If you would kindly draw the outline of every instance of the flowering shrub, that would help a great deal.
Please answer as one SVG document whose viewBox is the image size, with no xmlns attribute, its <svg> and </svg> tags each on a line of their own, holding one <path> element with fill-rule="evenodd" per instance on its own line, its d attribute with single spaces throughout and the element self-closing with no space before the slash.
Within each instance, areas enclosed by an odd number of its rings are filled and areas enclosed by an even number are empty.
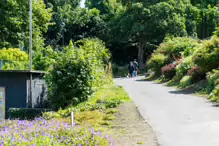
<svg viewBox="0 0 219 146">
<path fill-rule="evenodd" d="M 161 68 L 166 64 L 168 64 L 174 61 L 181 62 L 182 57 L 187 57 L 194 52 L 195 48 L 198 44 L 197 40 L 191 38 L 183 37 L 178 37 L 174 38 L 166 38 L 164 42 L 163 43 L 159 45 L 158 49 L 153 53 L 147 64 L 148 68 L 153 70 L 156 74 L 158 77 L 161 73 Z M 184 66 L 182 66 L 182 69 L 184 69 Z M 187 67 L 188 66 L 185 66 L 185 70 Z"/>
<path fill-rule="evenodd" d="M 197 66 L 193 66 L 192 69 L 188 70 L 188 75 L 192 76 L 198 73 L 199 71 L 200 73 L 200 68 Z"/>
<path fill-rule="evenodd" d="M 107 135 L 102 134 L 100 131 L 96 131 L 93 129 L 88 129 L 76 126 L 72 127 L 69 123 L 55 120 L 50 120 L 48 121 L 44 119 L 40 118 L 39 118 L 32 121 L 28 121 L 24 120 L 22 121 L 17 120 L 13 121 L 7 121 L 0 123 L 0 144 L 1 146 L 6 145 L 24 145 L 38 146 L 42 145 L 51 146 L 67 146 L 65 145 L 78 146 L 87 145 L 91 146 L 98 145 L 104 146 L 113 145 L 113 140 Z"/>
<path fill-rule="evenodd" d="M 167 56 L 164 55 L 160 53 L 156 54 L 152 54 L 152 55 L 148 62 L 147 61 L 147 65 L 148 69 L 150 69 L 155 72 L 156 77 L 157 76 L 160 76 L 161 72 L 161 68 L 167 63 Z"/>
<path fill-rule="evenodd" d="M 167 65 L 163 67 L 162 67 L 161 71 L 162 69 L 162 76 L 163 74 L 165 78 L 171 79 L 175 76 L 176 72 L 176 64 L 170 64 L 168 65 Z"/>
<path fill-rule="evenodd" d="M 200 80 L 204 78 L 205 76 L 205 74 L 201 71 L 200 67 L 196 66 L 194 66 L 189 70 L 188 71 L 188 75 L 191 76 L 192 76 L 192 82 L 195 82 Z"/>
</svg>

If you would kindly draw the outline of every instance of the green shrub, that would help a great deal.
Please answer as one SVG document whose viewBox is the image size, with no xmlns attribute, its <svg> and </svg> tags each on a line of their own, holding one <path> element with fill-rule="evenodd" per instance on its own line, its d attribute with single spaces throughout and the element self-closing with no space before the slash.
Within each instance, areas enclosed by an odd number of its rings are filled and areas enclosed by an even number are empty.
<svg viewBox="0 0 219 146">
<path fill-rule="evenodd" d="M 147 68 L 155 72 L 156 77 L 157 76 L 161 75 L 161 69 L 164 65 L 168 63 L 167 56 L 164 55 L 160 53 L 156 54 L 154 53 L 147 63 Z"/>
<path fill-rule="evenodd" d="M 9 111 L 9 118 L 12 119 L 27 120 L 31 120 L 37 117 L 43 116 L 42 115 L 42 113 L 47 111 L 51 111 L 51 109 L 37 108 L 10 108 Z"/>
<path fill-rule="evenodd" d="M 54 111 L 47 111 L 49 112 L 44 112 L 42 113 L 42 117 L 45 119 L 50 119 L 57 118 L 61 118 L 60 114 Z"/>
<path fill-rule="evenodd" d="M 182 79 L 184 75 L 181 73 L 175 73 L 177 74 L 173 77 L 172 82 L 178 82 Z"/>
<path fill-rule="evenodd" d="M 52 101 L 54 108 L 58 109 L 60 107 L 65 107 L 69 105 L 75 105 L 79 103 L 87 100 L 93 93 L 96 90 L 111 79 L 108 75 L 105 70 L 105 66 L 109 61 L 110 56 L 109 51 L 101 41 L 97 39 L 86 39 L 79 41 L 74 44 L 70 43 L 70 45 L 65 48 L 63 52 L 59 53 L 59 55 L 56 59 L 56 63 L 53 64 L 53 68 L 47 75 L 47 83 L 49 88 L 50 96 L 50 100 Z"/>
<path fill-rule="evenodd" d="M 185 57 L 190 55 L 193 51 L 195 47 L 198 43 L 197 40 L 191 38 L 185 37 L 176 37 L 172 38 L 168 38 L 163 42 L 165 43 L 160 44 L 160 45 L 156 51 L 157 53 L 161 53 L 167 56 L 168 56 L 168 60 L 171 62 L 175 60 L 179 57 L 183 55 Z"/>
<path fill-rule="evenodd" d="M 106 99 L 102 100 L 98 100 L 96 105 L 97 105 L 96 109 L 99 109 L 97 108 L 98 106 L 99 105 L 105 105 L 103 106 L 107 109 L 108 108 L 114 108 L 121 104 L 123 102 L 119 99 Z"/>
<path fill-rule="evenodd" d="M 184 56 L 179 62 L 179 63 L 176 68 L 176 75 L 173 79 L 174 82 L 179 82 L 182 78 L 184 76 L 188 74 L 188 71 L 192 69 L 192 66 L 195 66 L 192 59 L 194 55 L 193 53 L 197 51 L 198 46 L 196 43 L 196 47 L 195 47 L 191 49 L 187 49 L 182 52 L 183 56 Z M 194 76 L 196 75 L 192 76 L 194 80 L 196 80 L 196 76 Z"/>
<path fill-rule="evenodd" d="M 7 49 L 3 48 L 5 49 L 0 49 L 0 69 L 7 70 L 21 70 L 28 69 L 29 67 L 29 58 L 27 53 L 17 48 L 9 48 Z M 1 66 L 2 65 L 4 66 Z"/>
<path fill-rule="evenodd" d="M 177 66 L 176 69 L 177 74 L 181 74 L 186 75 L 189 69 L 190 70 L 192 67 L 192 56 L 188 56 L 188 57 L 183 58 Z"/>
<path fill-rule="evenodd" d="M 179 86 L 183 88 L 185 88 L 191 85 L 192 83 L 192 77 L 187 75 L 183 77 L 180 81 L 180 82 Z"/>
<path fill-rule="evenodd" d="M 112 71 L 114 76 L 118 74 L 119 72 L 119 66 L 115 64 L 113 64 L 112 67 Z"/>
<path fill-rule="evenodd" d="M 180 62 L 176 67 L 176 75 L 173 77 L 172 81 L 175 82 L 179 82 L 182 78 L 182 77 L 186 75 L 189 69 L 191 69 L 192 59 L 192 58 L 190 55 L 189 57 L 183 58 Z"/>
<path fill-rule="evenodd" d="M 34 69 L 37 70 L 41 70 L 48 71 L 51 67 L 56 61 L 57 55 L 58 57 L 58 52 L 54 51 L 51 47 L 45 47 L 47 48 L 42 48 L 42 50 L 38 52 L 35 53 L 33 60 Z"/>
<path fill-rule="evenodd" d="M 205 40 L 202 44 L 198 50 L 194 55 L 193 59 L 195 64 L 201 68 L 201 70 L 202 70 L 207 73 L 213 69 L 214 69 L 218 68 L 219 56 L 219 38 L 215 36 L 210 40 Z"/>
<path fill-rule="evenodd" d="M 219 102 L 219 85 L 217 85 L 212 92 L 211 92 L 209 97 L 211 101 L 218 102 Z"/>
<path fill-rule="evenodd" d="M 208 92 L 211 92 L 218 84 L 219 86 L 219 70 L 215 70 L 217 69 L 213 70 L 212 72 L 207 73 L 207 78 L 208 84 L 207 89 L 208 87 Z"/>
<path fill-rule="evenodd" d="M 215 32 L 214 32 L 216 36 L 218 36 L 219 38 L 219 27 L 217 27 Z"/>
<path fill-rule="evenodd" d="M 207 88 L 207 92 L 210 93 L 209 98 L 210 100 L 215 102 L 219 102 L 219 71 L 218 69 L 214 69 L 213 71 L 212 69 L 212 72 L 207 73 L 207 79 L 208 83 Z"/>
<path fill-rule="evenodd" d="M 115 64 L 114 63 L 112 67 L 113 69 L 113 76 L 116 77 L 126 77 L 128 74 L 128 65 L 126 66 L 119 66 Z"/>
</svg>

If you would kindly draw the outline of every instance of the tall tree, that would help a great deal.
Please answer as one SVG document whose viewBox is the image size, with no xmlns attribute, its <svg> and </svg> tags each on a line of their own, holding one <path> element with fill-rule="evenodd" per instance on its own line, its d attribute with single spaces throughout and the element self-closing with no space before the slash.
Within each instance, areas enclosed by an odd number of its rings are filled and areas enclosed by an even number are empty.
<svg viewBox="0 0 219 146">
<path fill-rule="evenodd" d="M 104 30 L 106 26 L 104 21 L 103 20 L 100 15 L 100 11 L 96 9 L 80 8 L 79 5 L 80 0 L 67 0 L 64 2 L 61 0 L 48 0 L 47 4 L 48 6 L 52 6 L 53 9 L 55 14 L 54 13 L 53 19 L 54 25 L 50 27 L 46 37 L 47 37 L 47 44 L 56 47 L 64 45 L 69 44 L 69 41 L 72 40 L 76 41 L 80 39 L 82 39 L 86 37 L 102 37 L 103 33 L 103 29 Z"/>
<path fill-rule="evenodd" d="M 163 40 L 165 36 L 169 35 L 178 36 L 183 36 L 187 35 L 185 24 L 186 21 L 184 17 L 181 16 L 180 12 L 177 11 L 177 6 L 176 2 L 168 1 L 170 2 L 161 2 L 154 5 L 150 5 L 149 7 L 145 7 L 142 3 L 137 3 L 133 4 L 129 7 L 127 9 L 123 14 L 115 19 L 111 25 L 110 33 L 112 41 L 116 39 L 116 40 L 120 40 L 127 43 L 130 43 L 138 48 L 138 55 L 137 55 L 140 66 L 142 67 L 144 60 L 144 55 L 149 56 L 157 44 L 159 44 Z"/>
<path fill-rule="evenodd" d="M 95 8 L 99 10 L 100 10 L 101 14 L 103 14 L 107 13 L 108 9 L 106 5 L 109 1 L 110 0 L 86 0 L 86 2 L 85 3 L 88 8 L 93 9 L 91 8 Z"/>
<path fill-rule="evenodd" d="M 27 49 L 28 44 L 29 40 L 29 1 L 25 0 L 2 0 L 0 3 L 0 14 L 1 12 L 0 19 L 0 48 L 5 47 L 17 47 L 19 46 L 19 42 Z M 44 34 L 47 30 L 48 26 L 52 16 L 52 11 L 51 9 L 47 9 L 45 4 L 43 0 L 33 0 L 33 46 L 34 50 L 36 50 L 44 45 L 43 32 Z"/>
<path fill-rule="evenodd" d="M 199 8 L 199 13 L 197 25 L 197 33 L 199 38 L 203 39 L 211 36 L 213 31 L 214 31 L 216 26 L 218 26 L 219 22 L 219 1 L 217 0 L 191 0 L 191 2 L 198 10 Z"/>
<path fill-rule="evenodd" d="M 63 14 L 59 17 L 62 18 L 64 20 L 65 26 L 65 39 L 67 43 L 71 40 L 77 41 L 78 40 L 89 37 L 102 37 L 104 33 L 103 32 L 105 28 L 106 27 L 104 22 L 100 16 L 100 14 L 99 10 L 95 9 L 89 9 L 85 8 L 83 9 L 79 7 L 78 7 L 73 10 L 73 11 L 69 9 L 67 11 L 66 9 L 59 14 Z"/>
<path fill-rule="evenodd" d="M 54 24 L 50 26 L 48 31 L 46 35 L 45 34 L 46 40 L 46 44 L 49 45 L 54 46 L 58 45 L 62 45 L 62 41 L 63 33 L 65 28 L 64 27 L 65 24 L 64 23 L 65 20 L 61 16 L 65 15 L 65 11 L 68 10 L 67 12 L 69 11 L 73 11 L 74 9 L 75 8 L 79 6 L 80 0 L 45 0 L 47 7 L 52 8 L 54 13 L 52 19 L 52 23 Z"/>
</svg>

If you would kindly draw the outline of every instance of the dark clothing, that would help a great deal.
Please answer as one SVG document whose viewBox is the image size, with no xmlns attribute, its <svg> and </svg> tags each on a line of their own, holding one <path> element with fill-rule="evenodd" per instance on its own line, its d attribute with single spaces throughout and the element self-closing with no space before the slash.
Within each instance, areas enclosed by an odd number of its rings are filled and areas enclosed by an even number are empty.
<svg viewBox="0 0 219 146">
<path fill-rule="evenodd" d="M 138 64 L 135 60 L 133 63 L 134 66 L 134 70 L 137 71 L 138 69 Z"/>
<path fill-rule="evenodd" d="M 130 76 L 132 77 L 133 73 L 133 72 L 135 69 L 133 64 L 129 64 L 128 68 Z"/>
<path fill-rule="evenodd" d="M 135 70 L 134 65 L 129 65 L 128 68 L 129 72 L 133 72 Z"/>
</svg>

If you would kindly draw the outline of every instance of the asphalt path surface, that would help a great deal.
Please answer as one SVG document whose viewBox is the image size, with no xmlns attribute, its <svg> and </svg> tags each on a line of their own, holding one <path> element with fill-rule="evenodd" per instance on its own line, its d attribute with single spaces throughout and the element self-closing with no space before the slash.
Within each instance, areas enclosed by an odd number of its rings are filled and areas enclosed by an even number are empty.
<svg viewBox="0 0 219 146">
<path fill-rule="evenodd" d="M 171 87 L 167 87 L 163 85 L 148 81 L 142 81 L 143 77 L 139 77 L 135 78 L 123 78 L 115 79 L 115 83 L 122 86 L 128 93 L 134 102 L 138 109 L 142 117 L 149 123 L 153 130 L 160 146 L 219 146 L 219 107 L 214 107 L 212 103 L 206 99 L 202 97 L 198 97 L 193 95 L 180 92 L 175 88 Z"/>
</svg>

